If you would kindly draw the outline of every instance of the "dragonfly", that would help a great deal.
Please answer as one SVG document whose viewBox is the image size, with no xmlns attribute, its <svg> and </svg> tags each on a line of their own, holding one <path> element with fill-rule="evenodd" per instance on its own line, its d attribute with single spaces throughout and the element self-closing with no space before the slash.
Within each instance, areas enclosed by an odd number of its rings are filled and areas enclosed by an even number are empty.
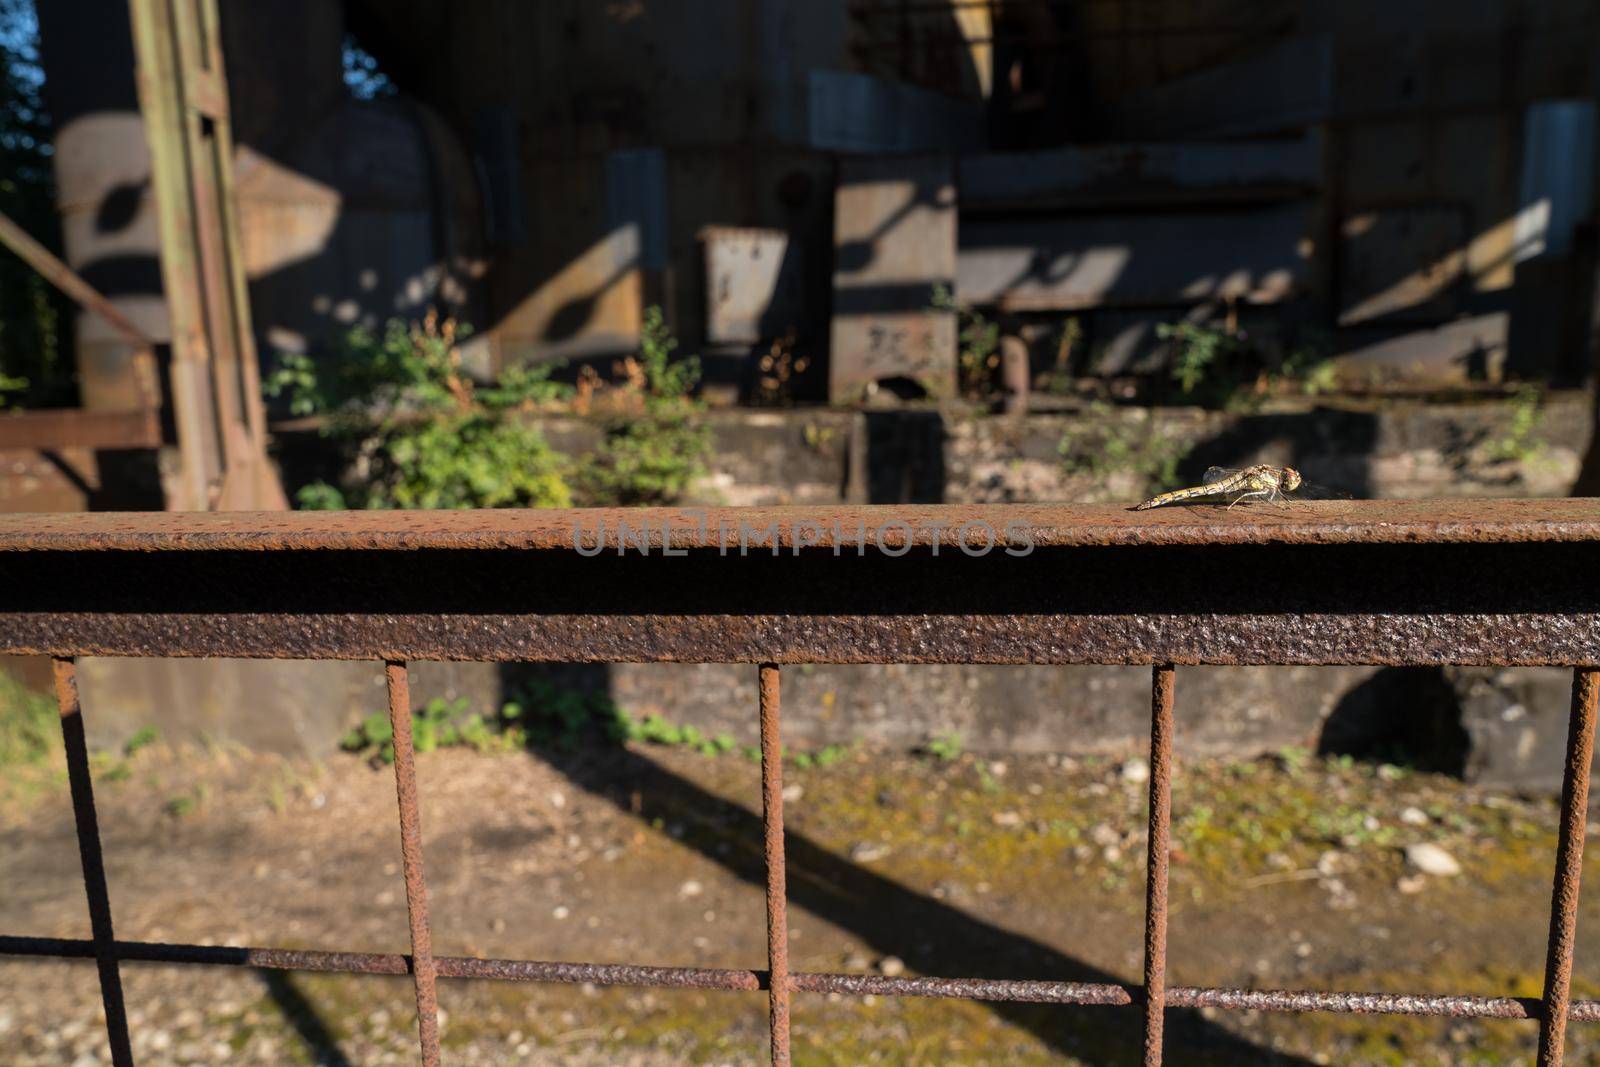
<svg viewBox="0 0 1600 1067">
<path fill-rule="evenodd" d="M 1284 494 L 1299 490 L 1303 483 L 1300 473 L 1292 467 L 1262 464 L 1244 468 L 1213 467 L 1206 471 L 1201 485 L 1163 493 L 1137 505 L 1135 510 L 1143 510 L 1207 498 L 1230 498 L 1228 508 L 1250 499 L 1271 502 L 1283 499 Z"/>
</svg>

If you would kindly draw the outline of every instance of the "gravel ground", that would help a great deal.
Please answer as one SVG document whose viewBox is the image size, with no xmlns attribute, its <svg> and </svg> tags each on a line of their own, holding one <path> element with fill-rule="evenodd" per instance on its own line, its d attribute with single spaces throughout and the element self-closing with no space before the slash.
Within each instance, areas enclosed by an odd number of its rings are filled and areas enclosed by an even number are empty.
<svg viewBox="0 0 1600 1067">
<path fill-rule="evenodd" d="M 1484 794 L 1439 776 L 1289 753 L 1252 762 L 1184 761 L 1176 778 L 1170 983 L 1448 992 L 1538 994 L 1556 819 L 1552 802 Z M 828 766 L 788 770 L 792 950 L 796 969 L 1136 981 L 1140 966 L 1145 769 L 1139 760 L 923 758 L 859 750 Z M 743 758 L 643 747 L 572 755 L 426 753 L 418 759 L 436 951 L 447 954 L 761 968 L 764 958 L 757 770 Z M 118 936 L 128 939 L 404 951 L 407 943 L 391 774 L 354 757 L 304 764 L 228 751 L 156 748 L 97 762 L 97 787 Z M 407 980 L 125 964 L 123 974 L 139 1063 L 354 1065 L 415 1062 L 413 1005 Z M 760 1062 L 765 1043 L 763 995 L 446 982 L 441 990 L 446 1061 L 453 1064 L 708 1064 Z M 796 997 L 797 1064 L 1137 1063 L 1137 1012 L 941 1002 Z M 1173 1013 L 1167 1046 L 1173 1062 L 1210 1064 L 1531 1064 L 1532 1024 L 1248 1015 Z M 69 807 L 58 766 L 11 776 L 0 793 L 0 929 L 6 932 L 81 937 L 88 934 Z M 0 960 L 0 1061 L 21 1066 L 107 1063 L 93 966 L 82 962 Z M 1592 893 L 1580 923 L 1577 993 L 1595 996 L 1585 965 L 1600 942 Z M 1600 1064 L 1588 1027 L 1574 1027 L 1568 1063 Z"/>
</svg>

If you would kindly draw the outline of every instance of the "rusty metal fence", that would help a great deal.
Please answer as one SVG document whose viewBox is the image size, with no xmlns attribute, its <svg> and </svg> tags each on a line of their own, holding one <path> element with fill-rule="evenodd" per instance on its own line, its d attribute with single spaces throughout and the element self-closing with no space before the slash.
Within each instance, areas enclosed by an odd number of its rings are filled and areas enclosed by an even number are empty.
<svg viewBox="0 0 1600 1067">
<path fill-rule="evenodd" d="M 1567 501 L 1317 503 L 1254 509 L 1247 517 L 1198 508 L 1132 514 L 1113 507 L 941 507 L 678 511 L 0 516 L 0 652 L 52 656 L 92 932 L 90 940 L 0 936 L 0 954 L 95 959 L 114 1064 L 133 1063 L 118 968 L 130 961 L 413 976 L 422 1063 L 440 1062 L 436 985 L 444 977 L 768 992 L 772 1063 L 789 1064 L 791 1003 L 794 993 L 962 998 L 1078 1006 L 1143 1005 L 1145 1064 L 1160 1064 L 1165 1011 L 1186 1008 L 1537 1020 L 1539 1064 L 1561 1064 L 1568 1020 L 1600 1021 L 1600 1001 L 1572 1001 L 1570 987 L 1600 668 L 1600 502 Z M 1183 987 L 1166 984 L 1167 890 L 1178 664 L 1502 664 L 1571 666 L 1575 673 L 1542 998 Z M 781 665 L 813 663 L 1141 663 L 1153 669 L 1145 959 L 1143 984 L 791 972 L 788 963 L 780 740 Z M 432 952 L 406 663 L 417 660 L 748 663 L 758 672 L 768 952 L 766 971 L 434 956 Z M 73 662 L 79 655 L 367 659 L 386 663 L 412 953 L 404 955 L 128 942 L 114 935 Z"/>
</svg>

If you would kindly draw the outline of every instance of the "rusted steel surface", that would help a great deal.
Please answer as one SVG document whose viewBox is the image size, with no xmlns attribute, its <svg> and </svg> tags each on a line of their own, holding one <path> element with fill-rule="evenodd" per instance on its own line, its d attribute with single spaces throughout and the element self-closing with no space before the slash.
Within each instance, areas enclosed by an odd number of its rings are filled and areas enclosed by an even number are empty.
<svg viewBox="0 0 1600 1067">
<path fill-rule="evenodd" d="M 1538 1067 L 1559 1067 L 1563 1063 L 1565 1035 L 1574 954 L 1588 802 L 1588 796 L 1600 687 L 1600 671 L 1575 670 L 1561 808 L 1538 1055 Z"/>
<path fill-rule="evenodd" d="M 1016 555 L 935 548 L 781 551 L 674 548 L 674 555 L 509 549 L 507 539 L 529 541 L 534 512 L 499 521 L 479 516 L 349 516 L 324 524 L 322 535 L 384 529 L 410 539 L 414 550 L 335 548 L 305 531 L 288 538 L 258 517 L 181 518 L 192 532 L 172 540 L 158 533 L 173 516 L 117 517 L 127 527 L 112 534 L 99 514 L 78 517 L 124 551 L 66 550 L 73 522 L 0 521 L 0 624 L 0 653 L 500 661 L 821 663 L 1540 664 L 1600 667 L 1600 556 L 1590 545 L 1596 524 L 1577 516 L 1587 501 L 1552 502 L 1552 517 L 1536 521 L 1529 506 L 1485 510 L 1473 525 L 1484 544 L 1413 537 L 1385 543 L 1397 524 L 1337 525 L 1344 542 L 1059 544 Z M 446 548 L 467 528 L 499 547 Z M 211 535 L 224 531 L 232 543 L 257 547 L 220 550 Z"/>
<path fill-rule="evenodd" d="M 54 450 L 66 448 L 115 449 L 147 449 L 159 447 L 162 443 L 159 412 L 154 408 L 123 411 L 110 411 L 79 409 L 40 409 L 0 415 L 0 450 L 17 449 Z"/>
<path fill-rule="evenodd" d="M 762 664 L 759 669 L 759 726 L 760 734 L 768 957 L 769 967 L 769 1029 L 771 1062 L 777 1067 L 787 1067 L 790 1063 L 790 1001 L 782 783 L 782 760 L 780 718 L 781 702 L 781 669 L 773 664 Z"/>
<path fill-rule="evenodd" d="M 1535 1020 L 1542 1014 L 1538 999 L 1461 995 L 1168 987 L 1166 999 L 1168 1008 L 1301 1013 L 1306 1012 Z M 790 974 L 790 988 L 805 993 L 937 998 L 1120 1007 L 1136 1005 L 1145 999 L 1141 987 L 1118 984 L 801 972 Z M 448 957 L 436 957 L 439 978 L 476 979 L 755 992 L 768 987 L 768 976 L 762 971 Z M 403 975 L 411 972 L 408 955 L 116 941 L 114 954 L 119 961 L 253 967 L 332 973 Z M 93 940 L 0 935 L 0 955 L 94 959 Z M 1569 1021 L 1600 1022 L 1600 999 L 1570 1002 Z"/>
<path fill-rule="evenodd" d="M 111 1057 L 114 1067 L 131 1067 L 133 1061 L 116 950 L 111 912 L 74 662 L 59 657 L 53 661 L 54 685 L 62 728 L 74 818 L 92 934 L 92 949 L 97 965 Z"/>
<path fill-rule="evenodd" d="M 1173 752 L 1175 671 L 1171 664 L 1157 666 L 1152 673 L 1152 724 L 1151 728 L 1144 976 L 1144 1062 L 1147 1067 L 1158 1067 L 1162 1061 L 1166 980 L 1172 756 Z"/>
<path fill-rule="evenodd" d="M 424 869 L 407 666 L 402 662 L 386 663 L 386 674 L 400 830 L 403 873 L 412 948 L 412 970 L 418 1014 L 419 1041 L 423 1067 L 438 1067 L 440 1056 L 435 962 L 432 954 L 428 895 Z"/>
<path fill-rule="evenodd" d="M 576 554 L 575 545 L 610 556 L 624 543 L 628 554 L 639 554 L 641 542 L 659 557 L 664 544 L 673 549 L 779 550 L 839 548 L 844 556 L 913 547 L 979 550 L 992 543 L 992 554 L 1011 548 L 1274 544 L 1392 544 L 1600 542 L 1600 498 L 1511 500 L 1304 501 L 1234 508 L 1206 505 L 1135 512 L 1125 505 L 925 505 L 679 509 L 551 509 L 454 511 L 0 514 L 0 551 L 79 551 L 544 550 Z"/>
<path fill-rule="evenodd" d="M 91 286 L 67 265 L 37 241 L 13 220 L 0 213 L 0 242 L 21 258 L 50 283 L 81 306 L 97 314 L 130 344 L 137 347 L 150 348 L 156 344 L 114 304 Z"/>
</svg>

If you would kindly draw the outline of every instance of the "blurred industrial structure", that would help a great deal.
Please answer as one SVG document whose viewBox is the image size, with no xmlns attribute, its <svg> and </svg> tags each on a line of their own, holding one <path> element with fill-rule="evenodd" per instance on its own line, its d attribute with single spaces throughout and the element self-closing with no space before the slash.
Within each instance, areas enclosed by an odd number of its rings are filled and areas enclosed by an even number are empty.
<svg viewBox="0 0 1600 1067">
<path fill-rule="evenodd" d="M 441 306 L 481 328 L 476 355 L 489 367 L 531 359 L 608 357 L 635 344 L 644 305 L 662 303 L 674 327 L 726 382 L 746 381 L 749 356 L 792 330 L 815 370 L 798 395 L 847 403 L 886 385 L 902 395 L 941 395 L 953 388 L 956 338 L 950 314 L 930 312 L 935 286 L 950 286 L 957 301 L 999 313 L 1041 369 L 1056 357 L 1052 324 L 1075 314 L 1084 333 L 1079 373 L 1136 374 L 1160 361 L 1157 322 L 1218 314 L 1224 304 L 1268 336 L 1319 330 L 1349 376 L 1369 382 L 1489 380 L 1505 373 L 1573 382 L 1585 376 L 1595 297 L 1595 119 L 1600 31 L 1593 0 L 1205 0 L 760 0 L 731 4 L 662 0 L 457 5 L 428 0 L 220 0 L 220 32 L 234 140 L 237 208 L 256 350 L 316 350 L 349 325 Z M 163 239 L 134 79 L 127 6 L 118 0 L 53 0 L 40 8 L 68 262 L 160 341 L 172 333 L 155 260 Z M 122 342 L 87 320 L 78 340 L 85 398 L 91 406 L 127 376 L 105 353 Z M 344 70 L 351 52 L 368 56 L 367 91 L 352 94 Z"/>
</svg>

